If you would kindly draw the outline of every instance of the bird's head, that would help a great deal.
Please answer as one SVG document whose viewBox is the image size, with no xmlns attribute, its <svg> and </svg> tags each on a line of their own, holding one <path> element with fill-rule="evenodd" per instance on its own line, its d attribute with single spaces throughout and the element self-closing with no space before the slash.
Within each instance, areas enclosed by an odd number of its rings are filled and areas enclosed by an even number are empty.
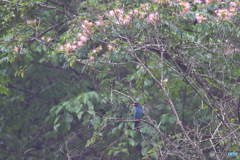
<svg viewBox="0 0 240 160">
<path fill-rule="evenodd" d="M 137 102 L 136 102 L 132 104 L 132 106 L 139 107 L 141 107 L 141 104 Z"/>
</svg>

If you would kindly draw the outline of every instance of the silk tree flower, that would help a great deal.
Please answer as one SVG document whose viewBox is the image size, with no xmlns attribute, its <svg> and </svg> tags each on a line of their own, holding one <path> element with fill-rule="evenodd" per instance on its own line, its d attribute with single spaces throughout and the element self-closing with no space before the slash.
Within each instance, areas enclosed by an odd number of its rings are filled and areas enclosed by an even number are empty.
<svg viewBox="0 0 240 160">
<path fill-rule="evenodd" d="M 28 20 L 25 22 L 29 25 L 31 21 L 29 20 Z"/>
<path fill-rule="evenodd" d="M 113 10 L 109 11 L 109 16 L 114 16 L 115 14 Z"/>
<path fill-rule="evenodd" d="M 94 55 L 96 53 L 96 49 L 93 49 L 92 52 Z"/>
<path fill-rule="evenodd" d="M 94 59 L 94 57 L 92 56 L 90 56 L 90 60 L 93 61 Z"/>
<path fill-rule="evenodd" d="M 159 4 L 163 3 L 163 0 L 152 0 L 153 3 Z"/>
<path fill-rule="evenodd" d="M 50 38 L 47 38 L 46 41 L 48 42 L 54 39 Z"/>
<path fill-rule="evenodd" d="M 228 10 L 230 11 L 232 15 L 236 15 L 237 13 L 236 8 L 232 7 Z"/>
<path fill-rule="evenodd" d="M 61 44 L 59 48 L 61 51 L 63 50 L 63 46 Z"/>
<path fill-rule="evenodd" d="M 220 3 L 222 1 L 220 0 L 205 0 L 205 1 L 207 5 L 213 3 Z"/>
<path fill-rule="evenodd" d="M 71 48 L 72 49 L 74 50 L 78 47 L 76 45 L 72 45 Z"/>
<path fill-rule="evenodd" d="M 17 53 L 19 51 L 18 47 L 15 46 L 14 49 Z"/>
<path fill-rule="evenodd" d="M 113 47 L 109 44 L 107 46 L 109 51 L 111 51 Z"/>
<path fill-rule="evenodd" d="M 191 6 L 190 3 L 186 2 L 180 2 L 180 5 L 182 9 L 182 13 L 187 13 L 189 10 Z"/>
<path fill-rule="evenodd" d="M 83 35 L 82 36 L 81 34 L 80 39 L 82 42 L 87 42 L 87 38 Z"/>
<path fill-rule="evenodd" d="M 219 18 L 219 19 L 223 19 L 230 20 L 231 16 L 231 13 L 226 9 L 219 9 L 215 11 L 214 11 Z"/>
<path fill-rule="evenodd" d="M 66 52 L 69 53 L 71 48 L 71 44 L 70 43 L 66 43 L 65 46 Z"/>
<path fill-rule="evenodd" d="M 95 22 L 96 26 L 101 26 L 101 23 L 98 21 Z"/>
<path fill-rule="evenodd" d="M 146 3 L 144 4 L 140 4 L 139 10 L 140 9 L 142 11 L 143 11 L 147 12 L 149 9 L 148 5 Z"/>
<path fill-rule="evenodd" d="M 82 41 L 78 41 L 77 44 L 78 48 L 79 47 L 83 46 L 83 42 Z"/>
<path fill-rule="evenodd" d="M 202 1 L 200 0 L 194 0 L 195 3 L 202 3 Z"/>
<path fill-rule="evenodd" d="M 148 22 L 151 23 L 156 23 L 154 22 L 159 21 L 159 16 L 158 12 L 154 12 L 154 13 L 149 14 L 148 18 Z"/>
<path fill-rule="evenodd" d="M 166 83 L 167 81 L 168 83 L 168 80 L 170 79 L 166 78 L 162 81 Z"/>
<path fill-rule="evenodd" d="M 41 40 L 45 40 L 45 37 L 41 37 Z"/>
<path fill-rule="evenodd" d="M 195 13 L 195 16 L 198 23 L 201 23 L 202 21 L 207 19 L 208 18 L 204 17 L 204 13 Z"/>
<path fill-rule="evenodd" d="M 102 46 L 101 45 L 98 47 L 100 52 L 102 50 Z"/>
<path fill-rule="evenodd" d="M 228 4 L 232 7 L 236 7 L 237 6 L 236 2 L 231 2 Z"/>
<path fill-rule="evenodd" d="M 121 17 L 124 15 L 124 10 L 122 9 L 119 9 L 115 10 L 115 12 L 116 16 Z"/>
<path fill-rule="evenodd" d="M 139 18 L 143 18 L 148 14 L 146 12 L 142 12 L 139 14 Z"/>
</svg>

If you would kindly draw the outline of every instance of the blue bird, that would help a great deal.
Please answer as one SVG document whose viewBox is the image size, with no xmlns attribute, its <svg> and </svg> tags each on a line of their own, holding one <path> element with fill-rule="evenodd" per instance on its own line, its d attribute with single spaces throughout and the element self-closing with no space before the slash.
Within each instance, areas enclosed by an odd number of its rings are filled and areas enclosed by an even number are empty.
<svg viewBox="0 0 240 160">
<path fill-rule="evenodd" d="M 140 103 L 136 102 L 137 103 L 133 103 L 132 106 L 135 106 L 134 119 L 135 121 L 136 119 L 134 127 L 135 130 L 139 130 L 139 124 L 143 115 L 143 111 L 142 107 Z"/>
</svg>

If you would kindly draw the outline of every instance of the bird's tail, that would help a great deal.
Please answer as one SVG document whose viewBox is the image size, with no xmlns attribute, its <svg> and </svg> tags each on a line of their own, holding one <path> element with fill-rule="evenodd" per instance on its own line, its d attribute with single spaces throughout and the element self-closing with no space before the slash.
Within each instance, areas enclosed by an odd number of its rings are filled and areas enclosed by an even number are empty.
<svg viewBox="0 0 240 160">
<path fill-rule="evenodd" d="M 139 130 L 139 125 L 140 121 L 135 121 L 134 129 L 137 130 Z"/>
</svg>

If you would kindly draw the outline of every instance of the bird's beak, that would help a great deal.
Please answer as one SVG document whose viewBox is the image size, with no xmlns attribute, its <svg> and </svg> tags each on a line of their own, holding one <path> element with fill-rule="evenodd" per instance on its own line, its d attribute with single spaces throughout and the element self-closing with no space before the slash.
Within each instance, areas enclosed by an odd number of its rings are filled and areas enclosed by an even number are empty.
<svg viewBox="0 0 240 160">
<path fill-rule="evenodd" d="M 135 106 L 135 104 L 132 104 L 132 106 Z"/>
</svg>

